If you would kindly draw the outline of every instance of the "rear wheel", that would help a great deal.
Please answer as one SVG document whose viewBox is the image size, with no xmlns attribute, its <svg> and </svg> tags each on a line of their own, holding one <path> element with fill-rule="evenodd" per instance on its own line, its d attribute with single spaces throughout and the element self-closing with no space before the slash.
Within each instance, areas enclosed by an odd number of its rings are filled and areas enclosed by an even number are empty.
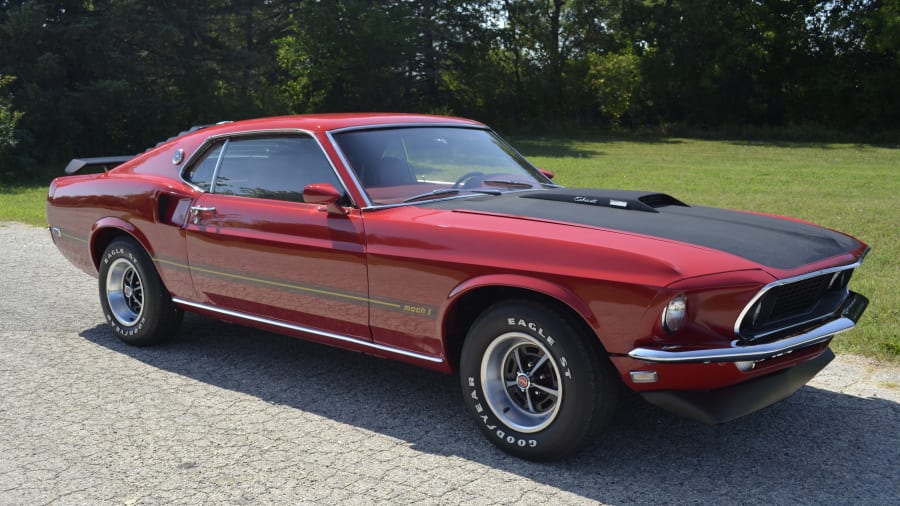
<svg viewBox="0 0 900 506">
<path fill-rule="evenodd" d="M 575 453 L 589 443 L 595 433 L 607 423 L 613 413 L 618 394 L 618 382 L 609 363 L 583 333 L 552 308 L 529 301 L 511 301 L 492 306 L 475 321 L 468 334 L 462 350 L 460 366 L 461 384 L 466 405 L 482 431 L 491 442 L 508 453 L 531 460 L 551 460 Z"/>
<path fill-rule="evenodd" d="M 99 285 L 101 305 L 107 322 L 119 338 L 128 344 L 142 346 L 156 344 L 170 338 L 177 330 L 184 314 L 172 301 L 147 253 L 132 239 L 121 238 L 113 241 L 106 249 L 100 262 Z"/>
</svg>

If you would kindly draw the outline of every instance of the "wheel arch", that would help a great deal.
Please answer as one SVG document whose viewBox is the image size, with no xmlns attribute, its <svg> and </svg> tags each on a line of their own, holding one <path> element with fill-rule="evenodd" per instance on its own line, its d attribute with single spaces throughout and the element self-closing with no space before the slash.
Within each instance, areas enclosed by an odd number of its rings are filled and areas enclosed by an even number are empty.
<svg viewBox="0 0 900 506">
<path fill-rule="evenodd" d="M 95 223 L 92 229 L 90 241 L 90 249 L 91 259 L 95 267 L 99 271 L 100 262 L 104 252 L 111 242 L 120 237 L 128 237 L 136 241 L 149 255 L 151 250 L 149 249 L 146 237 L 132 224 L 120 218 L 114 217 L 107 217 L 99 220 Z"/>
<path fill-rule="evenodd" d="M 458 369 L 462 347 L 469 329 L 480 314 L 491 305 L 502 300 L 531 300 L 547 305 L 568 318 L 572 324 L 576 326 L 588 336 L 593 336 L 597 353 L 605 353 L 605 348 L 600 339 L 600 323 L 587 304 L 569 289 L 548 281 L 517 275 L 492 275 L 470 280 L 457 286 L 449 295 L 450 301 L 444 314 L 443 328 L 445 355 L 453 371 Z"/>
</svg>

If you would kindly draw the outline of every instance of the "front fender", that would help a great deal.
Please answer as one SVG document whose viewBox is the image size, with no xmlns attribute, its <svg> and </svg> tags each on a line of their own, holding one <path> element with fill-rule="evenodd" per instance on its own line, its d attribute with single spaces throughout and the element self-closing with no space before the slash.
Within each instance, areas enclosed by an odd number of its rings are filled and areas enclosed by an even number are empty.
<svg viewBox="0 0 900 506">
<path fill-rule="evenodd" d="M 448 307 L 453 307 L 465 295 L 480 288 L 495 288 L 500 287 L 521 289 L 541 294 L 552 298 L 564 304 L 579 315 L 593 330 L 595 334 L 600 335 L 600 328 L 599 321 L 586 303 L 570 289 L 547 280 L 516 274 L 490 274 L 469 279 L 457 285 L 448 296 Z"/>
</svg>

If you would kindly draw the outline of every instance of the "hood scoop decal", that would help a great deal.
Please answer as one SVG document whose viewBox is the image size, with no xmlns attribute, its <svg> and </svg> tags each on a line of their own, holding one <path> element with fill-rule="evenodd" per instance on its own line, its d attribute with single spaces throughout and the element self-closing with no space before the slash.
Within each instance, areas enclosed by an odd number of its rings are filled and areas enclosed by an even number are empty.
<svg viewBox="0 0 900 506">
<path fill-rule="evenodd" d="M 618 190 L 607 190 L 567 188 L 558 190 L 531 193 L 519 196 L 522 198 L 574 203 L 577 204 L 646 212 L 658 213 L 657 208 L 669 206 L 690 207 L 677 199 L 667 194 L 636 191 Z"/>
</svg>

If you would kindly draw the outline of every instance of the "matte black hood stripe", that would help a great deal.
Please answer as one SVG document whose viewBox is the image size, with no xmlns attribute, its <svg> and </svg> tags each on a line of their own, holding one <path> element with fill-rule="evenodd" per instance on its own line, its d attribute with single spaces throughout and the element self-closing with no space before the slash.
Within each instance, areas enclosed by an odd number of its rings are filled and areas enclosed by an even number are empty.
<svg viewBox="0 0 900 506">
<path fill-rule="evenodd" d="M 753 214 L 712 208 L 680 205 L 665 205 L 655 208 L 655 212 L 643 212 L 626 208 L 585 205 L 586 200 L 614 198 L 625 201 L 628 197 L 639 200 L 648 193 L 614 190 L 575 189 L 540 190 L 549 198 L 534 199 L 535 192 L 513 193 L 500 196 L 488 196 L 420 204 L 424 207 L 505 214 L 616 230 L 656 237 L 707 247 L 732 254 L 765 266 L 781 269 L 791 269 L 856 250 L 862 244 L 852 238 L 824 228 L 788 220 Z"/>
</svg>

